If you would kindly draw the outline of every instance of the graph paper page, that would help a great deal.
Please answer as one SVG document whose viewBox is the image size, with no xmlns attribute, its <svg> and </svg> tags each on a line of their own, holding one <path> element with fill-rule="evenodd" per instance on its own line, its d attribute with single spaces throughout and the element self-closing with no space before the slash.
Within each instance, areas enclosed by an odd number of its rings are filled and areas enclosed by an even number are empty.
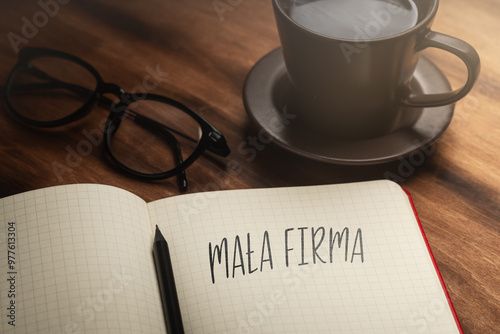
<svg viewBox="0 0 500 334">
<path fill-rule="evenodd" d="M 153 225 L 158 224 L 169 244 L 186 332 L 221 333 L 288 333 L 292 332 L 323 333 L 459 333 L 458 328 L 423 238 L 407 195 L 398 185 L 387 180 L 346 185 L 226 191 L 185 195 L 149 203 L 150 216 Z"/>
<path fill-rule="evenodd" d="M 133 195 L 117 188 L 97 185 L 70 185 L 38 190 L 0 199 L 0 265 L 2 269 L 0 285 L 1 297 L 1 333 L 146 333 L 165 332 L 164 321 L 156 274 L 152 261 L 152 236 L 145 202 Z M 13 253 L 8 253 L 9 247 Z"/>
</svg>

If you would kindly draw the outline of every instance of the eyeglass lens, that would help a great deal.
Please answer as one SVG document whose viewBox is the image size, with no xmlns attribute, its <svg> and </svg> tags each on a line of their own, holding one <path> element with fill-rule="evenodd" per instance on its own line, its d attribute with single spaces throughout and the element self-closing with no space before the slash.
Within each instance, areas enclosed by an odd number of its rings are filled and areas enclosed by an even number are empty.
<svg viewBox="0 0 500 334">
<path fill-rule="evenodd" d="M 41 57 L 33 59 L 22 67 L 18 68 L 11 82 L 8 98 L 14 110 L 21 115 L 35 121 L 52 121 L 60 119 L 73 113 L 83 106 L 93 94 L 97 85 L 97 81 L 94 75 L 80 65 L 64 59 L 51 57 Z"/>
<path fill-rule="evenodd" d="M 194 151 L 201 135 L 201 129 L 198 123 L 183 111 L 164 103 L 151 100 L 140 100 L 132 103 L 124 114 L 118 128 L 110 140 L 110 146 L 112 154 L 117 160 L 131 169 L 144 174 L 156 174 L 165 172 L 174 168 L 189 157 Z"/>
</svg>

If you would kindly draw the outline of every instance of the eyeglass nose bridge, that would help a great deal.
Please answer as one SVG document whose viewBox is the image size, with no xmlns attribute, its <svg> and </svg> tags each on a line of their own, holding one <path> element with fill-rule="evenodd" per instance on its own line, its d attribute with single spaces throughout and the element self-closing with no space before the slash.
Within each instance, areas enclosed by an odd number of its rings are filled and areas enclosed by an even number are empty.
<svg viewBox="0 0 500 334">
<path fill-rule="evenodd" d="M 131 95 L 127 93 L 124 89 L 117 85 L 112 83 L 107 83 L 101 82 L 97 88 L 98 98 L 100 102 L 102 102 L 110 107 L 111 111 L 111 114 L 116 114 L 123 115 L 124 110 L 133 102 Z M 116 96 L 120 101 L 115 102 L 111 99 L 105 96 L 105 94 L 110 94 Z"/>
<path fill-rule="evenodd" d="M 122 96 L 126 95 L 126 93 L 122 88 L 115 84 L 111 83 L 106 83 L 102 82 L 97 88 L 98 92 L 101 96 L 104 94 L 110 94 L 114 95 L 122 100 Z"/>
</svg>

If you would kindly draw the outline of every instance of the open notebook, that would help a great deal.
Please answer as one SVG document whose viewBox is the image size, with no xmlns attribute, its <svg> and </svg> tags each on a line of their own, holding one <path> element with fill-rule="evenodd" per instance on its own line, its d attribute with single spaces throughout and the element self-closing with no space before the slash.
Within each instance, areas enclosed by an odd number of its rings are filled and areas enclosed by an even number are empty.
<svg viewBox="0 0 500 334">
<path fill-rule="evenodd" d="M 396 184 L 389 181 L 373 181 L 351 184 L 225 191 L 182 195 L 147 203 L 133 194 L 115 187 L 85 184 L 51 187 L 0 199 L 1 332 L 56 333 L 165 333 L 165 325 L 152 252 L 154 226 L 158 225 L 169 244 L 184 326 L 186 332 L 201 333 L 460 333 L 461 329 L 408 195 Z"/>
</svg>

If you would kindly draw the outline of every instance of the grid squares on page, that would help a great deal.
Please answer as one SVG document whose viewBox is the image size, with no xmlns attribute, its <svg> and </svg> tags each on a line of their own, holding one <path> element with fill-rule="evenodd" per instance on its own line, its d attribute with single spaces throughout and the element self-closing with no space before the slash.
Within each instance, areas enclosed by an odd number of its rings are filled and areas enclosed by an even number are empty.
<svg viewBox="0 0 500 334">
<path fill-rule="evenodd" d="M 105 326 L 104 331 L 117 327 L 122 332 L 164 328 L 164 323 L 161 306 L 153 308 L 151 301 L 159 300 L 158 290 L 148 291 L 151 282 L 156 283 L 151 255 L 151 234 L 148 223 L 145 203 L 130 195 L 112 188 L 98 186 L 77 185 L 51 188 L 13 196 L 17 211 L 12 216 L 18 223 L 19 247 L 21 251 L 19 257 L 19 303 L 23 317 L 18 320 L 28 331 L 41 333 L 69 327 L 74 329 L 97 331 L 96 325 Z M 120 289 L 120 280 L 129 285 Z M 125 238 L 130 242 L 123 242 Z"/>
<path fill-rule="evenodd" d="M 171 252 L 180 254 L 176 275 L 188 329 L 195 330 L 203 328 L 205 332 L 228 331 L 247 328 L 257 332 L 300 331 L 329 332 L 336 325 L 336 332 L 355 333 L 366 331 L 387 331 L 388 326 L 400 331 L 409 330 L 408 314 L 421 307 L 434 298 L 443 298 L 443 293 L 436 278 L 412 211 L 402 190 L 384 183 L 371 183 L 362 185 L 352 185 L 305 187 L 299 190 L 290 188 L 220 192 L 209 195 L 205 206 L 185 220 L 179 208 L 193 207 L 191 195 L 175 197 L 164 203 L 160 201 L 150 206 L 151 217 L 163 224 L 160 229 L 167 231 Z M 239 235 L 241 241 L 249 233 L 254 236 L 265 230 L 282 243 L 284 238 L 276 237 L 285 227 L 304 227 L 333 226 L 334 230 L 347 226 L 362 227 L 366 261 L 362 264 L 315 264 L 317 270 L 310 275 L 301 275 L 275 263 L 274 271 L 260 272 L 250 275 L 225 278 L 216 288 L 207 277 L 208 241 L 220 243 L 222 237 L 227 236 L 230 262 L 231 262 L 235 235 Z M 272 315 L 258 318 L 258 305 L 276 292 L 283 292 L 281 303 L 276 302 Z M 295 288 L 294 279 L 306 292 Z M 424 271 L 414 271 L 417 265 Z M 201 246 L 203 250 L 199 255 L 197 251 Z M 413 258 L 417 253 L 422 258 Z"/>
</svg>

